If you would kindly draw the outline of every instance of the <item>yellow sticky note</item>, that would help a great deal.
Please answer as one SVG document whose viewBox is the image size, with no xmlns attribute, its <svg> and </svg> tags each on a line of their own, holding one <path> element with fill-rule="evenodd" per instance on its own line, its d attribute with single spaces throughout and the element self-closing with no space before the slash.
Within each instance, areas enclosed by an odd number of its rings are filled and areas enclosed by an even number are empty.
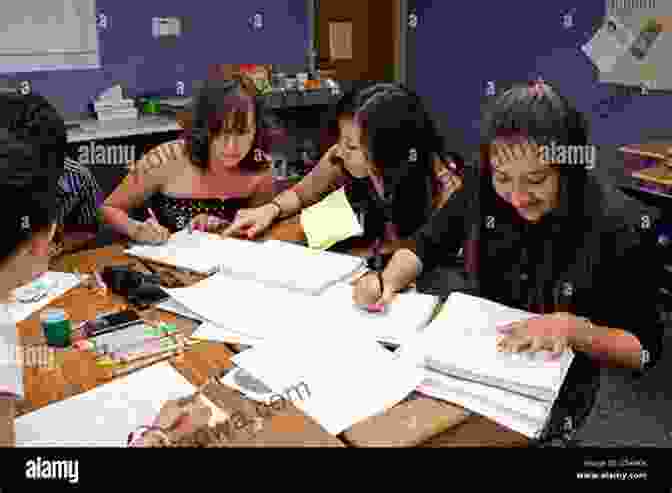
<svg viewBox="0 0 672 493">
<path fill-rule="evenodd" d="M 645 63 L 640 66 L 640 76 L 643 83 L 655 84 L 657 77 L 657 69 L 655 64 L 651 63 Z M 650 87 L 651 89 L 655 89 L 655 87 Z"/>
<path fill-rule="evenodd" d="M 344 187 L 332 193 L 316 204 L 302 211 L 300 220 L 310 248 L 321 249 L 326 249 L 338 242 L 363 233 L 363 229 L 347 199 Z"/>
</svg>

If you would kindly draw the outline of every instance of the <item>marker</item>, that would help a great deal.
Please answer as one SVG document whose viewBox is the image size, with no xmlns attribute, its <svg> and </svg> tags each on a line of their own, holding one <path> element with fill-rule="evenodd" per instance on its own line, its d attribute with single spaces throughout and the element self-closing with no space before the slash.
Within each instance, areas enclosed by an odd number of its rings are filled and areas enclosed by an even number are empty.
<svg viewBox="0 0 672 493">
<path fill-rule="evenodd" d="M 160 223 L 159 222 L 156 216 L 152 210 L 151 208 L 147 208 L 147 210 L 152 220 L 153 219 L 156 223 Z"/>
<path fill-rule="evenodd" d="M 94 270 L 93 273 L 97 283 L 98 283 L 99 287 L 105 290 L 107 290 L 107 286 L 103 280 L 101 276 L 97 270 Z"/>
</svg>

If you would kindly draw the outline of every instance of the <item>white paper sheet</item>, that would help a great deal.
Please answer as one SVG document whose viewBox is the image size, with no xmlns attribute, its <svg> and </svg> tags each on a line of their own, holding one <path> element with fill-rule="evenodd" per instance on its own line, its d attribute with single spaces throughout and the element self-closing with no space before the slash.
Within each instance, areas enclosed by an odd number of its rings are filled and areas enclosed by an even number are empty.
<svg viewBox="0 0 672 493">
<path fill-rule="evenodd" d="M 61 296 L 71 289 L 77 286 L 81 282 L 80 277 L 74 274 L 61 272 L 48 271 L 37 279 L 15 290 L 15 293 L 20 291 L 40 289 L 48 289 L 48 295 L 36 302 L 28 303 L 14 302 L 6 305 L 14 321 L 18 322 L 26 319 L 33 313 L 39 310 L 50 303 L 55 299 Z"/>
<path fill-rule="evenodd" d="M 353 326 L 374 337 L 379 341 L 395 345 L 400 345 L 426 327 L 430 320 L 438 301 L 437 297 L 416 292 L 399 293 L 392 302 L 388 305 L 383 313 L 371 313 L 356 306 L 352 299 L 353 287 L 347 283 L 339 283 L 330 287 L 320 296 L 321 301 L 332 308 L 332 315 L 342 326 Z"/>
<path fill-rule="evenodd" d="M 315 297 L 281 288 L 269 287 L 255 281 L 242 279 L 233 279 L 224 274 L 218 273 L 187 288 L 163 289 L 175 300 L 203 318 L 226 330 L 235 332 L 257 339 L 261 339 L 284 336 L 287 332 L 316 330 L 324 313 L 320 304 L 313 301 Z"/>
<path fill-rule="evenodd" d="M 18 330 L 7 305 L 2 305 L 0 308 L 0 349 L 1 353 L 0 360 L 0 395 L 5 394 L 23 399 L 24 394 L 23 369 L 16 357 L 18 341 Z"/>
<path fill-rule="evenodd" d="M 227 265 L 239 263 L 250 264 L 254 259 L 255 253 L 263 244 L 231 238 L 223 239 L 217 235 L 198 231 L 190 233 L 186 228 L 173 234 L 165 244 L 159 245 L 136 245 L 126 250 L 127 254 L 156 261 L 179 268 L 203 274 L 210 274 Z"/>
<path fill-rule="evenodd" d="M 331 337 L 327 344 L 322 336 L 303 337 L 299 340 L 285 339 L 262 344 L 236 355 L 233 359 L 237 365 L 247 370 L 277 393 L 291 395 L 291 389 L 303 384 L 310 394 L 304 400 L 294 401 L 295 405 L 312 417 L 327 431 L 335 435 L 342 432 L 358 422 L 384 411 L 401 401 L 419 385 L 423 378 L 423 372 L 418 368 L 397 359 L 394 354 L 383 348 L 373 339 L 361 336 L 344 328 L 340 337 Z"/>
<path fill-rule="evenodd" d="M 275 240 L 268 240 L 263 243 L 263 248 L 257 251 L 249 264 L 238 263 L 231 265 L 229 273 L 234 274 L 247 275 L 256 280 L 271 286 L 279 286 L 315 295 L 322 293 L 328 287 L 349 277 L 363 265 L 363 259 L 343 254 L 316 250 L 286 242 Z"/>
<path fill-rule="evenodd" d="M 23 447 L 124 447 L 129 433 L 135 431 L 138 427 L 152 422 L 166 401 L 188 396 L 195 392 L 195 387 L 167 363 L 163 362 L 141 370 L 63 401 L 57 402 L 22 416 L 15 420 L 16 445 Z"/>
</svg>

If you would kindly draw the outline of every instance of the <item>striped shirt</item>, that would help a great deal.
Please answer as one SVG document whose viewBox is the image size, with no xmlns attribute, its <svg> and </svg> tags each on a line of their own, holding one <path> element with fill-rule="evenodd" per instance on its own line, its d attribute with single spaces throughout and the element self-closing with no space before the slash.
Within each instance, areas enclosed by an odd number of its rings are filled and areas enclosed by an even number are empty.
<svg viewBox="0 0 672 493">
<path fill-rule="evenodd" d="M 99 224 L 97 210 L 103 199 L 102 190 L 89 169 L 73 160 L 66 158 L 65 163 L 65 171 L 58 183 L 57 200 L 58 207 L 57 220 L 58 224 L 67 228 L 71 226 L 79 227 L 84 226 L 95 226 Z"/>
</svg>

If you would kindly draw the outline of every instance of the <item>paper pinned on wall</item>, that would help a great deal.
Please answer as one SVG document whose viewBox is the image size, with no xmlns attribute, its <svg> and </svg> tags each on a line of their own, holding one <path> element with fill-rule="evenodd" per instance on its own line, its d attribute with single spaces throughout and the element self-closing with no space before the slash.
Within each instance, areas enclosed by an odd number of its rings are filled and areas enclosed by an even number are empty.
<svg viewBox="0 0 672 493">
<path fill-rule="evenodd" d="M 618 59 L 625 54 L 627 50 L 634 40 L 632 33 L 616 18 L 612 16 L 607 19 L 602 27 L 598 30 L 590 41 L 581 47 L 582 51 L 588 56 L 601 73 L 611 73 Z"/>
<path fill-rule="evenodd" d="M 302 210 L 300 220 L 310 248 L 321 249 L 327 249 L 339 242 L 354 236 L 359 236 L 363 234 L 363 230 L 347 198 L 344 188 L 340 188 L 312 206 Z"/>
<path fill-rule="evenodd" d="M 329 22 L 329 35 L 330 57 L 333 60 L 350 60 L 353 58 L 352 53 L 352 35 L 353 29 L 351 21 L 340 21 L 338 22 Z"/>
</svg>

